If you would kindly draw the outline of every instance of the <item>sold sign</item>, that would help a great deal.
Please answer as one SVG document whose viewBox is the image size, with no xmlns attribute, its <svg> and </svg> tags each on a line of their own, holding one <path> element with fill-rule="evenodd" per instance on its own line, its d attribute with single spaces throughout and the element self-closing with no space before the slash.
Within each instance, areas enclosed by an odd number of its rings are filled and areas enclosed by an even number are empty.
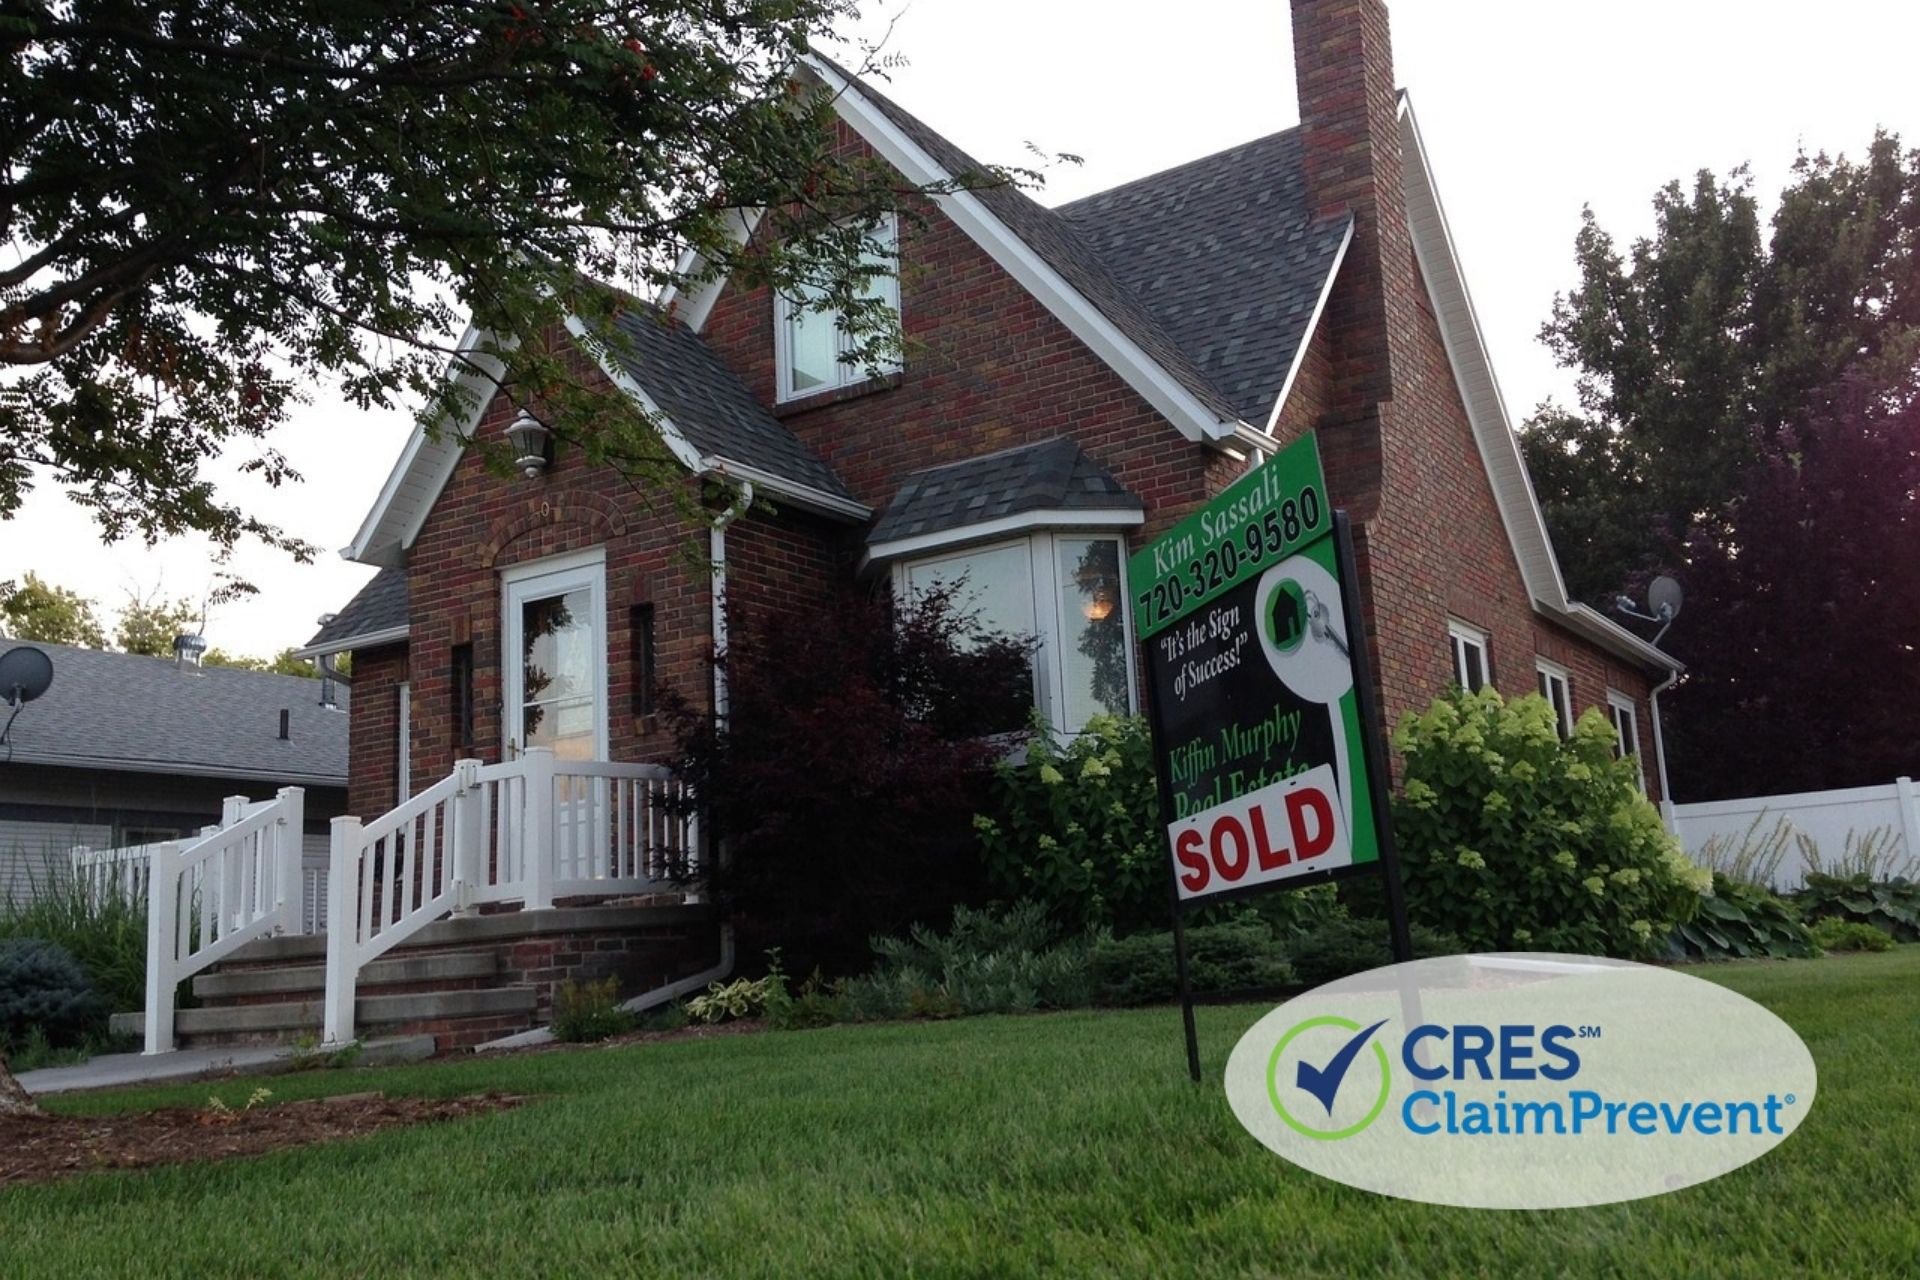
<svg viewBox="0 0 1920 1280">
<path fill-rule="evenodd" d="M 1343 820 L 1334 769 L 1323 765 L 1192 815 L 1169 826 L 1179 898 L 1185 900 L 1352 865 L 1350 835 Z"/>
</svg>

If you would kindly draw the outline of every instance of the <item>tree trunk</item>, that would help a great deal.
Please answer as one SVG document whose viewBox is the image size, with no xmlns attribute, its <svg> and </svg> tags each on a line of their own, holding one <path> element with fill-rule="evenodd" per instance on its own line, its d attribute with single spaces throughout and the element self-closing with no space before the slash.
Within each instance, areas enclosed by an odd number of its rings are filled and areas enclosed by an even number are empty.
<svg viewBox="0 0 1920 1280">
<path fill-rule="evenodd" d="M 39 1109 L 12 1074 L 4 1051 L 0 1051 L 0 1117 L 39 1114 Z"/>
</svg>

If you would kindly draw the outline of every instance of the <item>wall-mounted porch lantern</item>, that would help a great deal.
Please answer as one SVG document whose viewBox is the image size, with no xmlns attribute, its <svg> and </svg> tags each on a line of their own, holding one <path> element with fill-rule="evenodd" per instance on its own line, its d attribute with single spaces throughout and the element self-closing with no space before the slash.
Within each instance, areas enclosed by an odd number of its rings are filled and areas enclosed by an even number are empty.
<svg viewBox="0 0 1920 1280">
<path fill-rule="evenodd" d="M 527 479 L 536 478 L 548 465 L 547 449 L 551 434 L 548 428 L 523 408 L 505 430 L 515 455 L 515 464 Z"/>
</svg>

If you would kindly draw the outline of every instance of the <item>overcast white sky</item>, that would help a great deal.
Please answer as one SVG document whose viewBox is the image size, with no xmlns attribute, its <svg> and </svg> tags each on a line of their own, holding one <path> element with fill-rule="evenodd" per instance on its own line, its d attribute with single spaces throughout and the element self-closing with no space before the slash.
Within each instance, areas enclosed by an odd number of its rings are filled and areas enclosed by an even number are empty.
<svg viewBox="0 0 1920 1280">
<path fill-rule="evenodd" d="M 1797 146 L 1859 154 L 1878 123 L 1920 144 L 1920 90 L 1913 78 L 1914 51 L 1920 48 L 1920 4 L 1832 0 L 1813 6 L 1754 0 L 1401 0 L 1391 7 L 1399 82 L 1411 91 L 1491 354 L 1516 418 L 1571 384 L 1534 338 L 1556 292 L 1572 282 L 1571 242 L 1584 202 L 1623 240 L 1650 229 L 1649 196 L 1669 178 L 1751 162 L 1763 197 L 1779 190 Z M 982 160 L 1023 164 L 1027 145 L 1084 156 L 1085 166 L 1055 171 L 1042 201 L 1068 200 L 1297 123 L 1285 0 L 1183 0 L 1175 5 L 1085 0 L 917 0 L 870 8 L 862 28 L 874 34 L 898 14 L 889 47 L 910 61 L 893 73 L 889 94 Z M 255 599 L 215 610 L 208 639 L 228 651 L 264 654 L 307 640 L 318 614 L 339 608 L 371 573 L 336 556 L 377 494 L 411 422 L 403 413 L 374 419 L 321 396 L 288 424 L 274 441 L 308 478 L 300 488 L 264 496 L 236 482 L 231 491 L 326 551 L 313 566 L 257 549 L 242 550 L 233 566 L 262 589 Z M 0 529 L 0 580 L 30 569 L 117 606 L 129 589 L 200 598 L 213 578 L 204 543 L 102 547 L 87 514 L 48 488 Z"/>
</svg>

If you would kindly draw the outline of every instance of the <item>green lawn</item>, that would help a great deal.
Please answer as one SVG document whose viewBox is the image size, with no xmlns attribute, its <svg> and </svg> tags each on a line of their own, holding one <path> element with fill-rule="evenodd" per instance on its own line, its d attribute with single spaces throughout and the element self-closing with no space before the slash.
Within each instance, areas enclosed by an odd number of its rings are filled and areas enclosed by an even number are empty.
<svg viewBox="0 0 1920 1280">
<path fill-rule="evenodd" d="M 1764 1159 L 1697 1189 L 1619 1206 L 1535 1213 L 1463 1211 L 1390 1200 L 1323 1181 L 1287 1165 L 1240 1130 L 1217 1084 L 1186 1083 L 1175 1011 L 1076 1014 L 757 1035 L 372 1071 L 321 1072 L 271 1081 L 277 1099 L 370 1089 L 441 1096 L 496 1087 L 543 1095 L 517 1112 L 243 1161 L 83 1179 L 0 1192 L 0 1276 L 395 1275 L 441 1271 L 475 1275 L 1345 1275 L 1894 1276 L 1920 1273 L 1920 945 L 1885 954 L 1696 969 L 1772 1007 L 1804 1035 L 1822 1072 L 1818 1103 L 1798 1133 Z M 71 1112 L 244 1098 L 254 1081 L 62 1100 Z M 1201 1011 L 1203 1043 L 1214 1078 L 1239 1033 L 1265 1009 L 1242 1006 Z"/>
</svg>

